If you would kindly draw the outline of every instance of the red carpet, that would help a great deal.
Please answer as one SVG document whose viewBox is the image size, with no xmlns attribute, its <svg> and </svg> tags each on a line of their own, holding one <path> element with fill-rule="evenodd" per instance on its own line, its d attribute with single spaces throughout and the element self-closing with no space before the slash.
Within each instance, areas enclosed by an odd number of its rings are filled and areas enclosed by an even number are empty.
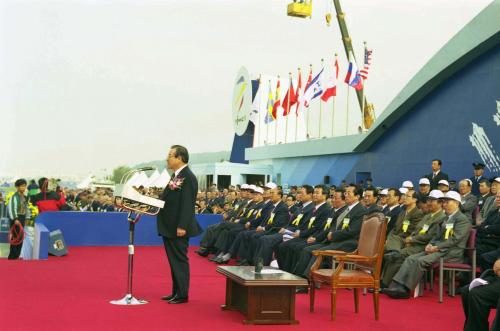
<svg viewBox="0 0 500 331">
<path fill-rule="evenodd" d="M 462 330 L 463 316 L 459 297 L 446 297 L 443 304 L 438 304 L 437 291 L 426 291 L 424 297 L 401 301 L 392 300 L 382 295 L 381 302 L 381 319 L 377 323 L 374 319 L 372 296 L 361 297 L 359 314 L 354 314 L 352 292 L 341 291 L 338 302 L 337 319 L 334 323 L 329 320 L 329 291 L 324 288 L 318 291 L 315 314 L 308 311 L 308 295 L 297 295 L 296 317 L 301 323 L 296 326 L 247 326 L 242 324 L 243 315 L 237 312 L 221 311 L 219 307 L 224 303 L 225 287 L 224 277 L 215 272 L 215 265 L 193 253 L 191 255 L 191 282 L 190 303 L 181 305 L 170 305 L 158 298 L 170 292 L 170 275 L 163 247 L 137 247 L 134 278 L 134 296 L 151 301 L 148 305 L 123 307 L 111 305 L 109 301 L 123 297 L 126 289 L 127 247 L 72 247 L 68 256 L 60 258 L 50 257 L 48 261 L 16 261 L 0 260 L 0 330 L 203 330 L 246 330 L 250 329 L 269 330 L 290 328 L 296 330 L 326 329 L 345 330 Z"/>
</svg>

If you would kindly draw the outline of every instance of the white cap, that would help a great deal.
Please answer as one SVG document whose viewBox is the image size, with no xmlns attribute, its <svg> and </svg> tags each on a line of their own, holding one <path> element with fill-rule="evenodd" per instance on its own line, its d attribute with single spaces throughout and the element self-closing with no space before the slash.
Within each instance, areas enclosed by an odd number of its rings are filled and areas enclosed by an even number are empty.
<svg viewBox="0 0 500 331">
<path fill-rule="evenodd" d="M 409 191 L 408 188 L 404 187 L 400 188 L 399 187 L 399 191 L 401 194 L 405 194 Z"/>
<path fill-rule="evenodd" d="M 252 184 L 248 186 L 248 189 L 254 192 L 255 192 L 255 191 L 257 187 L 254 185 Z"/>
<path fill-rule="evenodd" d="M 496 182 L 500 183 L 500 177 L 497 177 L 493 180 Z"/>
<path fill-rule="evenodd" d="M 273 189 L 277 188 L 277 185 L 275 183 L 271 182 L 267 183 L 266 183 L 264 187 L 267 189 Z"/>
<path fill-rule="evenodd" d="M 379 194 L 380 195 L 388 195 L 388 189 L 382 189 Z"/>
<path fill-rule="evenodd" d="M 256 187 L 254 191 L 254 193 L 258 193 L 263 194 L 264 192 L 264 190 L 260 187 Z"/>
<path fill-rule="evenodd" d="M 404 181 L 402 185 L 403 188 L 412 188 L 414 187 L 412 182 L 410 181 Z"/>
<path fill-rule="evenodd" d="M 419 185 L 430 185 L 430 182 L 428 178 L 420 178 L 419 183 Z"/>
<path fill-rule="evenodd" d="M 438 183 L 438 185 L 445 185 L 449 187 L 449 183 L 448 181 L 443 179 L 444 180 L 440 180 Z"/>
<path fill-rule="evenodd" d="M 461 197 L 459 193 L 455 191 L 449 191 L 444 195 L 443 199 L 451 199 L 459 202 L 460 204 L 461 202 Z"/>
<path fill-rule="evenodd" d="M 241 187 L 242 190 L 248 190 L 250 187 L 250 185 L 246 184 L 242 184 Z"/>
<path fill-rule="evenodd" d="M 442 191 L 438 190 L 432 190 L 429 194 L 427 198 L 434 199 L 440 199 L 444 197 L 444 193 L 443 195 Z"/>
</svg>

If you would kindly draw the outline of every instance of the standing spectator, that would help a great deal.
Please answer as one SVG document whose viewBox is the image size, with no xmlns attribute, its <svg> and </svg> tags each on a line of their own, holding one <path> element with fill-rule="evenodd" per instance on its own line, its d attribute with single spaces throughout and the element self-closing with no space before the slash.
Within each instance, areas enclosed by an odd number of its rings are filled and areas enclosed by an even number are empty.
<svg viewBox="0 0 500 331">
<path fill-rule="evenodd" d="M 482 163 L 476 162 L 478 163 L 473 163 L 472 165 L 474 169 L 474 175 L 470 179 L 472 183 L 472 194 L 476 195 L 477 196 L 480 194 L 479 189 L 479 184 L 482 179 L 484 179 L 483 174 L 484 176 L 484 171 L 485 165 Z"/>
<path fill-rule="evenodd" d="M 28 196 L 30 197 L 35 195 L 39 193 L 39 187 L 36 183 L 34 179 L 33 178 L 30 182 L 30 183 L 27 188 L 28 190 Z"/>
<path fill-rule="evenodd" d="M 441 171 L 442 163 L 443 162 L 439 159 L 434 159 L 431 164 L 432 172 L 424 177 L 428 178 L 430 182 L 432 190 L 437 188 L 438 186 L 438 182 L 441 180 L 448 180 L 448 175 L 445 173 Z"/>
<path fill-rule="evenodd" d="M 28 206 L 28 199 L 26 196 L 27 182 L 23 179 L 19 179 L 15 181 L 16 193 L 10 198 L 8 203 L 7 210 L 11 228 L 14 226 L 18 228 L 18 231 L 22 233 L 19 229 L 25 226 L 26 219 L 30 217 L 30 210 Z M 21 239 L 21 242 L 17 244 L 11 244 L 8 259 L 18 259 L 21 252 L 23 242 Z"/>
<path fill-rule="evenodd" d="M 41 192 L 31 197 L 32 204 L 38 207 L 40 213 L 47 211 L 60 211 L 61 206 L 65 204 L 64 196 L 61 196 L 55 192 L 52 188 L 49 188 L 49 182 L 48 178 L 43 177 L 39 179 L 38 183 Z"/>
</svg>

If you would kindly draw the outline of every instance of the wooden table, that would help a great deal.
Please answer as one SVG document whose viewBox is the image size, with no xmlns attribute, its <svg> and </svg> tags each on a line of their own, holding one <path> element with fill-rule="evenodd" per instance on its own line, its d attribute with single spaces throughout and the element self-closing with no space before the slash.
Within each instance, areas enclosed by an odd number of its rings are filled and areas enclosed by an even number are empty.
<svg viewBox="0 0 500 331">
<path fill-rule="evenodd" d="M 224 310 L 236 310 L 242 312 L 246 317 L 242 322 L 246 324 L 296 324 L 300 323 L 295 319 L 295 295 L 297 286 L 308 286 L 307 280 L 283 271 L 279 273 L 267 274 L 265 270 L 274 269 L 267 267 L 263 268 L 263 273 L 257 274 L 254 272 L 255 266 L 219 266 L 216 271 L 226 276 L 226 301 L 222 308 Z"/>
</svg>

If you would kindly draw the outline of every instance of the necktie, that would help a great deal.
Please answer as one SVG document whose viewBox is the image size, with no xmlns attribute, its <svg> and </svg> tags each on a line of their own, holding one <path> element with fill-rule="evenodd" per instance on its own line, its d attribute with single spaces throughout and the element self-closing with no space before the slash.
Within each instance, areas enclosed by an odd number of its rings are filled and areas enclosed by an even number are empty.
<svg viewBox="0 0 500 331">
<path fill-rule="evenodd" d="M 339 216 L 336 221 L 336 229 L 339 225 L 347 215 L 349 212 L 349 208 L 347 207 Z"/>
</svg>

